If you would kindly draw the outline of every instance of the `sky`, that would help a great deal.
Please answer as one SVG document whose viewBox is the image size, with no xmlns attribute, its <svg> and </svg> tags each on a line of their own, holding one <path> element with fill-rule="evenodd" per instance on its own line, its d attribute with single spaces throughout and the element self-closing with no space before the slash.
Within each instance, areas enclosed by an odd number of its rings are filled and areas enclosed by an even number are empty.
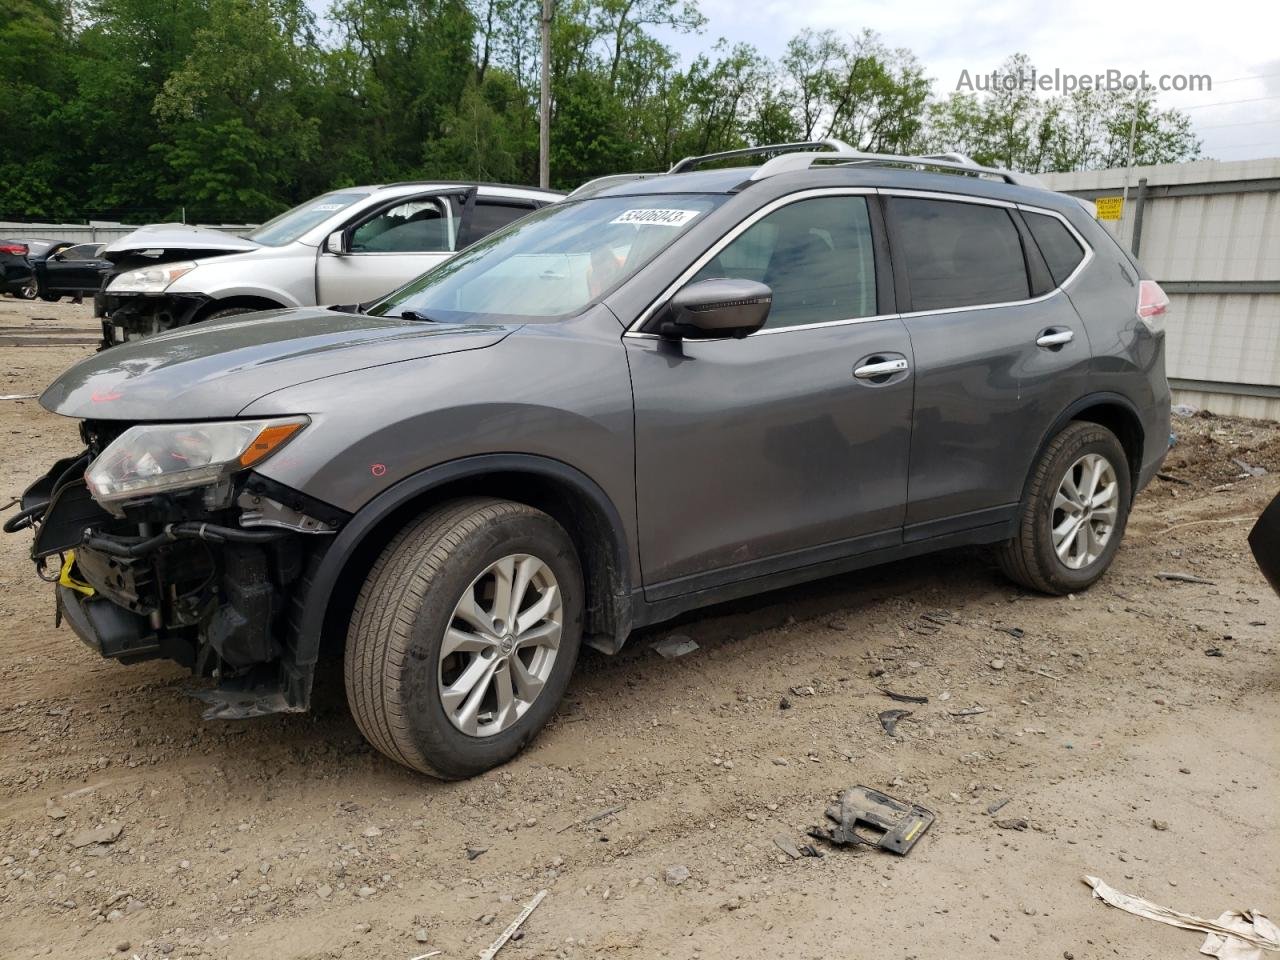
<svg viewBox="0 0 1280 960">
<path fill-rule="evenodd" d="M 1227 161 L 1280 156 L 1280 5 L 1274 0 L 1077 0 L 1049 5 L 1001 0 L 804 0 L 755 0 L 748 4 L 727 0 L 700 0 L 699 5 L 709 24 L 701 35 L 666 37 L 686 60 L 710 49 L 717 38 L 749 43 L 776 60 L 789 38 L 804 28 L 832 29 L 848 37 L 868 28 L 880 33 L 888 45 L 912 49 L 934 81 L 936 94 L 954 91 L 962 72 L 989 73 L 1014 52 L 1026 53 L 1039 71 L 1093 74 L 1112 69 L 1135 74 L 1145 69 L 1154 80 L 1162 75 L 1207 74 L 1213 80 L 1210 91 L 1159 93 L 1158 104 L 1186 110 L 1203 142 L 1202 155 Z"/>
</svg>

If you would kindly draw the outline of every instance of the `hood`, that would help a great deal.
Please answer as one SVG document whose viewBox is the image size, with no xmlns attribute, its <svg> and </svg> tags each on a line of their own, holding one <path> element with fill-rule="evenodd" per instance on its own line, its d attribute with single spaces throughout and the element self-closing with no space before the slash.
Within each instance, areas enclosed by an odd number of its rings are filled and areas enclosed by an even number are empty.
<svg viewBox="0 0 1280 960">
<path fill-rule="evenodd" d="M 144 226 L 108 244 L 102 253 L 105 258 L 114 262 L 128 256 L 136 257 L 144 251 L 156 251 L 155 259 L 169 261 L 175 259 L 250 251 L 260 248 L 261 244 L 231 234 L 208 228 L 173 223 Z"/>
<path fill-rule="evenodd" d="M 257 398 L 284 388 L 361 369 L 495 345 L 517 326 L 439 324 L 340 312 L 318 308 L 298 308 L 209 321 L 110 348 L 67 368 L 43 393 L 39 403 L 53 413 L 83 419 L 143 421 L 167 421 L 234 417 Z"/>
</svg>

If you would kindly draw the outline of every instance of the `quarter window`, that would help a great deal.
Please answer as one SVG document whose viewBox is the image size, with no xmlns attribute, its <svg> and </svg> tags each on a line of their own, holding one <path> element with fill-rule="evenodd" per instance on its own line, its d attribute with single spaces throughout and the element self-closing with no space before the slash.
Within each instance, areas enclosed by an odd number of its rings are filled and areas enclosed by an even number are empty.
<svg viewBox="0 0 1280 960">
<path fill-rule="evenodd" d="M 907 271 L 911 311 L 934 310 L 1023 300 L 1029 297 L 1028 273 L 1018 232 L 1008 211 L 1004 207 L 973 203 L 894 197 L 889 202 L 890 215 L 895 228 L 895 262 L 901 261 Z"/>
<path fill-rule="evenodd" d="M 1062 285 L 1081 262 L 1085 252 L 1066 226 L 1055 217 L 1023 211 L 1025 220 L 1040 251 L 1044 257 L 1056 286 Z"/>
<path fill-rule="evenodd" d="M 746 229 L 705 265 L 690 282 L 716 278 L 744 278 L 766 283 L 773 291 L 773 304 L 765 327 L 807 325 L 876 315 L 877 307 L 872 234 L 864 196 L 833 196 L 808 199 L 792 203 L 768 215 Z"/>
</svg>

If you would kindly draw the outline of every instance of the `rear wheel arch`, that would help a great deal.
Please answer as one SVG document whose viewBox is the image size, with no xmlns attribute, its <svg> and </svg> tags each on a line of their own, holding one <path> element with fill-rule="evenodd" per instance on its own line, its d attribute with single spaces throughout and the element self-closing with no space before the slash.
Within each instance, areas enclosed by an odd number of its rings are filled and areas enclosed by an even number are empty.
<svg viewBox="0 0 1280 960">
<path fill-rule="evenodd" d="M 1078 400 L 1062 412 L 1045 434 L 1031 459 L 1028 474 L 1024 481 L 1023 497 L 1031 480 L 1030 469 L 1038 462 L 1049 445 L 1067 425 L 1074 421 L 1089 422 L 1104 426 L 1116 436 L 1125 452 L 1131 478 L 1131 489 L 1135 496 L 1143 462 L 1145 443 L 1145 432 L 1136 407 L 1126 398 L 1119 394 L 1106 393 L 1087 396 Z"/>
<path fill-rule="evenodd" d="M 630 592 L 633 581 L 627 535 L 616 507 L 600 487 L 585 474 L 562 462 L 533 455 L 491 454 L 442 464 L 410 477 L 389 488 L 353 516 L 313 564 L 305 606 L 298 623 L 297 664 L 313 664 L 322 647 L 335 648 L 345 642 L 347 624 L 359 589 L 380 554 L 398 531 L 432 506 L 458 498 L 483 495 L 525 504 L 546 513 L 565 529 L 578 553 L 586 589 L 585 634 L 620 644 L 630 629 Z"/>
</svg>

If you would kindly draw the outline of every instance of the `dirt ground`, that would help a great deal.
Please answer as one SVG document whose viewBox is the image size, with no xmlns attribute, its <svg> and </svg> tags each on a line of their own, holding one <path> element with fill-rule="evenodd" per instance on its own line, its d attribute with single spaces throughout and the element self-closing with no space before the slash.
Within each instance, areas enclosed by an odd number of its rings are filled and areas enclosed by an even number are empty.
<svg viewBox="0 0 1280 960">
<path fill-rule="evenodd" d="M 1092 900 L 1082 874 L 1204 918 L 1238 907 L 1280 915 L 1280 709 L 1276 659 L 1280 604 L 1252 565 L 1244 535 L 1280 482 L 1280 424 L 1193 416 L 1177 419 L 1167 474 L 1140 496 L 1114 570 L 1087 594 L 1051 600 L 1011 588 L 982 551 L 964 551 L 863 572 L 707 611 L 641 635 L 616 659 L 586 653 L 560 714 L 528 751 L 504 768 L 469 782 L 443 785 L 401 769 L 364 745 L 346 708 L 338 675 L 322 677 L 313 714 L 206 724 L 179 668 L 161 663 L 127 667 L 103 660 L 54 623 L 50 589 L 33 576 L 26 535 L 0 538 L 0 956 L 276 958 L 475 958 L 542 888 L 551 891 L 501 958 L 649 958 L 1159 958 L 1196 957 L 1201 936 L 1136 918 Z M 934 809 L 939 819 L 906 859 L 864 848 L 790 860 L 772 840 L 780 835 L 799 843 L 838 789 L 861 782 Z M 91 346 L 38 341 L 91 337 L 89 309 L 0 299 L 0 394 L 33 394 Z M 34 400 L 0 400 L 0 493 L 6 501 L 56 457 L 77 449 L 73 424 L 41 411 Z M 694 638 L 700 649 L 668 662 L 649 647 L 674 632 Z M 889 738 L 876 715 L 894 707 L 913 710 Z M 931 698 L 923 705 L 893 703 L 881 688 Z M 1190 573 L 1213 584 L 1165 582 L 1157 572 Z M 95 827 L 114 842 L 77 844 Z M 1269 472 L 1251 477 L 1232 458 Z"/>
</svg>

